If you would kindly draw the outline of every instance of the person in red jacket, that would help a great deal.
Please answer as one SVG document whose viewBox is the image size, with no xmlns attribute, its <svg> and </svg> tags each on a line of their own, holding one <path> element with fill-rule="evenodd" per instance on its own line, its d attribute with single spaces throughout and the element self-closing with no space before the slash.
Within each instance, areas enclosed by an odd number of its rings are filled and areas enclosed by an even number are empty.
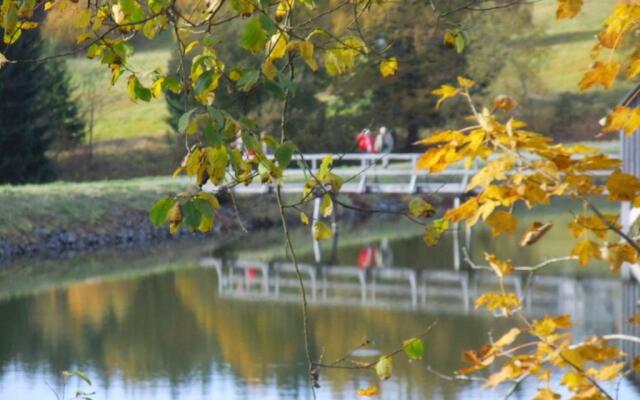
<svg viewBox="0 0 640 400">
<path fill-rule="evenodd" d="M 365 129 L 356 135 L 356 140 L 358 147 L 359 151 L 363 153 L 375 153 L 375 139 L 371 133 L 370 129 Z"/>
</svg>

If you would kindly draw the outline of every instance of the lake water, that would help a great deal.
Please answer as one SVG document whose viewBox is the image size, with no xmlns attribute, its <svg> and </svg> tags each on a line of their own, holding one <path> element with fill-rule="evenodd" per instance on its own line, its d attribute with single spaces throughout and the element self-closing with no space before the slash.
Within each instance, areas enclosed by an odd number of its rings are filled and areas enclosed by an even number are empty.
<svg viewBox="0 0 640 400">
<path fill-rule="evenodd" d="M 98 252 L 60 260 L 27 260 L 0 270 L 0 399 L 56 399 L 56 393 L 71 398 L 77 389 L 96 392 L 93 399 L 312 399 L 307 379 L 301 321 L 295 277 L 283 254 L 282 237 L 278 231 L 265 231 L 251 237 L 239 237 L 221 245 L 213 240 L 165 244 L 140 251 L 121 249 Z M 398 347 L 404 339 L 421 334 L 432 321 L 439 321 L 425 338 L 426 352 L 423 360 L 410 363 L 400 356 L 395 359 L 393 377 L 380 385 L 382 399 L 499 399 L 508 387 L 494 391 L 481 390 L 478 383 L 450 382 L 435 375 L 432 370 L 449 374 L 462 366 L 461 351 L 487 343 L 489 334 L 500 335 L 515 323 L 472 308 L 478 294 L 495 287 L 495 279 L 489 274 L 469 270 L 464 264 L 456 271 L 453 254 L 454 234 L 447 235 L 439 246 L 428 248 L 422 243 L 417 226 L 395 220 L 370 220 L 341 227 L 337 245 L 322 243 L 320 265 L 314 265 L 315 255 L 307 228 L 294 231 L 310 303 L 310 333 L 312 352 L 330 363 L 369 337 L 374 343 L 357 355 L 364 361 Z M 626 332 L 625 315 L 633 311 L 637 287 L 605 272 L 607 267 L 599 264 L 580 271 L 569 262 L 541 274 L 529 288 L 523 275 L 506 282 L 514 290 L 528 294 L 526 312 L 532 316 L 569 313 L 575 316 L 577 338 L 596 333 Z M 556 227 L 541 245 L 525 250 L 518 249 L 514 239 L 493 240 L 484 229 L 473 230 L 468 244 L 462 231 L 458 235 L 459 244 L 469 246 L 472 259 L 482 262 L 482 250 L 489 250 L 520 265 L 531 265 L 551 256 L 566 255 L 574 242 L 563 227 Z M 357 390 L 378 382 L 371 371 L 321 370 L 317 399 L 355 399 Z M 536 217 L 559 224 L 569 216 L 562 205 L 541 211 Z M 640 391 L 632 379 L 620 383 L 619 399 L 640 399 Z M 94 381 L 91 388 L 74 377 L 65 385 L 60 373 L 65 370 L 81 370 Z M 538 385 L 533 379 L 523 385 L 511 398 L 532 398 Z"/>
</svg>

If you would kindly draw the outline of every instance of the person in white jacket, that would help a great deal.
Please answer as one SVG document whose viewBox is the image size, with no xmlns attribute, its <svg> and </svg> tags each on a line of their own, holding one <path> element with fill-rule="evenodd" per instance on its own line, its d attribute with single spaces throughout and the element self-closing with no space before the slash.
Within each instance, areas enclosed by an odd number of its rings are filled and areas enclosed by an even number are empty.
<svg viewBox="0 0 640 400">
<path fill-rule="evenodd" d="M 383 158 L 383 166 L 386 168 L 388 164 L 388 160 L 385 155 L 393 152 L 394 146 L 395 145 L 393 136 L 384 125 L 380 129 L 375 141 L 375 152 L 381 154 Z"/>
</svg>

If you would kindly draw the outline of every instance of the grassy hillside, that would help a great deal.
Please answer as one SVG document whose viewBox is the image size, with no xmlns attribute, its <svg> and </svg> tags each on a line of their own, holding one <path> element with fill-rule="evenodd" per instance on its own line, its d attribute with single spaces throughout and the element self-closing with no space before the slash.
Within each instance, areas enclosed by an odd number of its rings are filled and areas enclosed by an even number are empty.
<svg viewBox="0 0 640 400">
<path fill-rule="evenodd" d="M 592 62 L 589 55 L 591 49 L 595 43 L 594 37 L 601 26 L 603 20 L 617 0 L 601 0 L 585 2 L 583 12 L 575 19 L 558 21 L 554 18 L 558 0 L 540 0 L 533 3 L 534 13 L 534 24 L 544 32 L 536 41 L 537 45 L 544 48 L 544 54 L 535 66 L 541 87 L 535 89 L 536 94 L 551 96 L 564 92 L 578 92 L 578 84 L 584 72 Z M 114 88 L 110 85 L 108 69 L 94 60 L 89 60 L 79 57 L 68 61 L 80 101 L 85 104 L 91 100 L 92 84 L 99 95 L 96 100 L 100 107 L 95 128 L 95 141 L 162 135 L 168 130 L 164 120 L 167 115 L 164 99 L 157 99 L 147 103 L 132 104 L 126 93 L 126 75 Z M 142 50 L 131 59 L 132 66 L 138 71 L 149 71 L 157 67 L 165 68 L 170 55 L 170 38 L 164 38 L 156 49 Z M 612 104 L 627 90 L 628 84 L 622 84 L 614 92 L 591 91 L 588 95 L 598 97 L 603 103 Z M 514 77 L 503 77 L 508 80 Z M 509 71 L 510 76 L 515 71 Z"/>
<path fill-rule="evenodd" d="M 132 103 L 127 94 L 126 87 L 127 74 L 123 74 L 116 86 L 111 86 L 109 68 L 94 60 L 79 57 L 67 60 L 72 77 L 72 82 L 76 89 L 76 93 L 84 109 L 93 101 L 97 106 L 97 111 L 94 132 L 94 140 L 99 141 L 115 139 L 125 139 L 143 136 L 161 135 L 167 132 L 167 127 L 164 121 L 168 114 L 164 99 L 153 99 L 148 103 L 140 101 L 136 104 Z M 137 71 L 150 71 L 158 67 L 166 70 L 167 63 L 170 57 L 170 49 L 157 49 L 143 51 L 134 55 L 129 64 Z"/>
<path fill-rule="evenodd" d="M 557 7 L 557 0 L 542 0 L 533 3 L 534 11 L 534 24 L 544 30 L 544 35 L 539 44 L 545 48 L 545 56 L 540 65 L 539 72 L 546 88 L 550 94 L 567 91 L 572 92 L 577 92 L 579 83 L 584 73 L 593 62 L 590 57 L 590 53 L 596 42 L 595 38 L 601 27 L 604 19 L 611 11 L 618 0 L 601 0 L 585 2 L 582 11 L 577 17 L 567 20 L 556 20 L 555 15 Z"/>
</svg>

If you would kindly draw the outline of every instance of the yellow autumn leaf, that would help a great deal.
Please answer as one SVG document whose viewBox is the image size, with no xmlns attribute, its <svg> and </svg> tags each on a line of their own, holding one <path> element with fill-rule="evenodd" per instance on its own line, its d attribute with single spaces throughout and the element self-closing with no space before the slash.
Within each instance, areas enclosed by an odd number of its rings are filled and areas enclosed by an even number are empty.
<svg viewBox="0 0 640 400">
<path fill-rule="evenodd" d="M 545 316 L 540 320 L 535 320 L 531 325 L 530 332 L 534 335 L 545 338 L 550 335 L 554 334 L 557 329 L 567 329 L 573 326 L 570 315 L 562 315 L 555 317 Z"/>
<path fill-rule="evenodd" d="M 630 245 L 626 243 L 615 243 L 613 244 L 608 244 L 606 248 L 606 258 L 609 263 L 612 272 L 618 272 L 624 262 L 628 263 L 633 264 L 637 262 L 638 258 L 638 254 L 636 250 Z"/>
<path fill-rule="evenodd" d="M 359 389 L 357 390 L 357 394 L 358 396 L 367 397 L 373 397 L 379 395 L 379 391 L 378 386 L 374 385 L 368 388 Z"/>
<path fill-rule="evenodd" d="M 288 41 L 287 37 L 283 33 L 278 33 L 273 35 L 267 44 L 267 59 L 272 62 L 276 60 L 281 59 L 285 55 L 287 51 Z"/>
<path fill-rule="evenodd" d="M 603 130 L 606 133 L 616 133 L 620 131 L 624 131 L 626 135 L 632 135 L 640 126 L 640 109 L 634 107 L 616 106 L 611 113 L 607 116 Z"/>
<path fill-rule="evenodd" d="M 439 109 L 442 103 L 446 100 L 450 98 L 454 97 L 459 94 L 459 89 L 450 85 L 445 84 L 439 88 L 432 91 L 433 95 L 439 96 L 439 99 L 436 104 L 436 109 Z"/>
<path fill-rule="evenodd" d="M 558 0 L 558 7 L 556 13 L 556 18 L 559 19 L 574 18 L 580 11 L 583 5 L 583 0 Z"/>
<path fill-rule="evenodd" d="M 472 80 L 464 77 L 458 76 L 457 79 L 457 81 L 460 87 L 468 90 L 475 86 L 475 81 Z"/>
<path fill-rule="evenodd" d="M 277 75 L 277 70 L 275 66 L 271 61 L 270 59 L 267 59 L 262 65 L 261 69 L 263 74 L 270 79 L 275 79 Z"/>
<path fill-rule="evenodd" d="M 640 179 L 632 175 L 624 173 L 618 170 L 615 170 L 608 179 L 606 185 L 609 195 L 609 199 L 615 201 L 633 201 L 640 193 Z"/>
<path fill-rule="evenodd" d="M 475 197 L 468 200 L 457 208 L 448 210 L 445 214 L 443 218 L 451 220 L 454 222 L 458 222 L 463 220 L 470 219 L 476 212 L 478 208 L 478 202 Z"/>
<path fill-rule="evenodd" d="M 491 345 L 495 349 L 501 349 L 512 344 L 517 338 L 521 332 L 519 328 L 511 328 L 510 331 L 505 334 Z"/>
<path fill-rule="evenodd" d="M 385 59 L 381 61 L 379 66 L 380 74 L 384 77 L 388 77 L 397 75 L 398 66 L 398 62 L 396 57 L 390 57 L 392 58 Z"/>
<path fill-rule="evenodd" d="M 308 225 L 310 221 L 309 222 L 309 217 L 304 212 L 300 212 L 300 217 L 301 223 L 305 224 L 303 225 Z"/>
<path fill-rule="evenodd" d="M 329 240 L 332 236 L 332 231 L 324 222 L 320 221 L 314 221 L 312 228 L 312 235 L 315 240 Z"/>
<path fill-rule="evenodd" d="M 510 292 L 506 293 L 493 292 L 489 292 L 482 295 L 476 299 L 475 304 L 476 309 L 486 306 L 488 311 L 493 311 L 497 309 L 503 309 L 507 315 L 508 314 L 521 307 L 521 301 L 515 293 Z"/>
<path fill-rule="evenodd" d="M 509 260 L 504 261 L 499 259 L 496 255 L 491 254 L 484 252 L 485 259 L 489 264 L 493 271 L 501 278 L 506 275 L 510 275 L 513 271 L 513 266 Z"/>
<path fill-rule="evenodd" d="M 599 370 L 597 370 L 594 368 L 590 368 L 587 372 L 588 374 L 596 379 L 606 381 L 611 380 L 619 376 L 625 366 L 625 362 L 616 363 L 610 364 L 606 366 Z"/>
<path fill-rule="evenodd" d="M 590 240 L 584 240 L 577 243 L 571 252 L 571 256 L 579 257 L 578 258 L 581 266 L 586 266 L 592 258 L 597 259 L 601 259 L 602 257 L 600 249 L 596 243 Z"/>
<path fill-rule="evenodd" d="M 557 400 L 561 399 L 561 396 L 548 388 L 540 388 L 537 393 L 533 400 Z"/>
<path fill-rule="evenodd" d="M 543 223 L 535 220 L 532 224 L 523 235 L 520 241 L 520 246 L 524 247 L 532 245 L 539 241 L 546 233 L 546 232 L 552 228 L 553 224 L 551 223 Z"/>
<path fill-rule="evenodd" d="M 584 91 L 591 87 L 599 84 L 608 90 L 613 84 L 620 70 L 620 64 L 615 62 L 609 62 L 597 61 L 592 66 L 584 75 L 580 83 L 580 90 Z"/>
</svg>

